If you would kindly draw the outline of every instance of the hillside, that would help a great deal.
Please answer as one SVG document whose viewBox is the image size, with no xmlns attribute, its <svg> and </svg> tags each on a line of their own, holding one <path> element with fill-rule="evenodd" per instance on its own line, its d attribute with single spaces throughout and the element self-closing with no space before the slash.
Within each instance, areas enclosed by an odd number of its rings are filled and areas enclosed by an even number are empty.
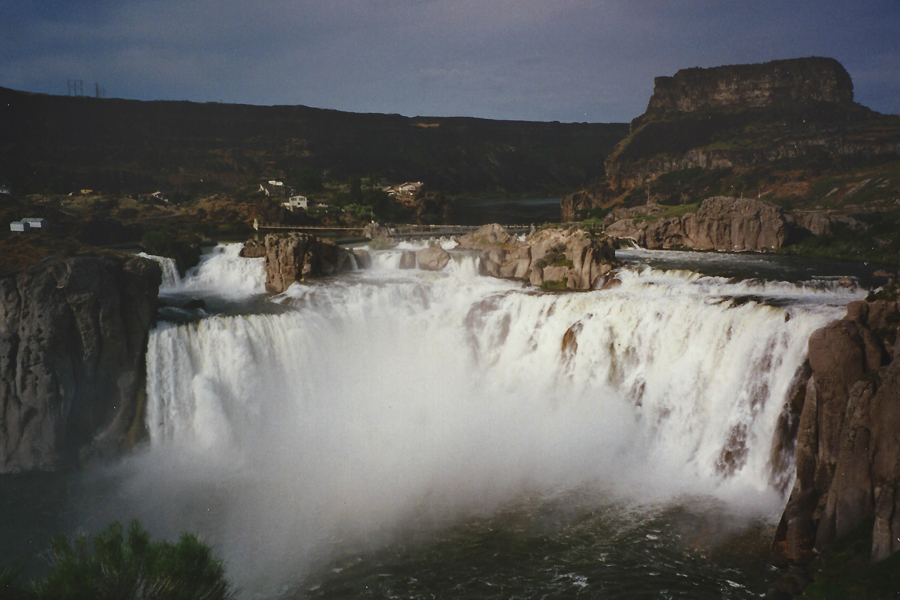
<svg viewBox="0 0 900 600">
<path fill-rule="evenodd" d="M 420 181 L 446 194 L 545 194 L 572 191 L 603 175 L 603 157 L 628 133 L 626 124 L 574 124 L 498 121 L 469 118 L 408 118 L 397 115 L 359 114 L 296 106 L 256 106 L 164 101 L 151 102 L 33 94 L 0 88 L 0 179 L 20 193 L 65 193 L 84 188 L 120 193 L 146 193 L 161 189 L 193 195 L 236 189 L 261 177 L 277 177 L 295 184 L 302 193 L 308 180 L 342 181 L 352 176 L 383 178 L 390 181 Z"/>
<path fill-rule="evenodd" d="M 790 213 L 827 213 L 834 220 L 858 224 L 851 232 L 847 227 L 827 228 L 828 239 L 791 240 L 802 253 L 864 259 L 893 256 L 900 250 L 900 236 L 892 232 L 900 219 L 900 117 L 878 114 L 854 102 L 852 82 L 845 69 L 834 59 L 810 58 L 701 69 L 685 69 L 670 77 L 658 77 L 646 112 L 631 123 L 630 132 L 606 158 L 606 174 L 585 189 L 562 199 L 564 220 L 605 217 L 616 207 L 660 206 L 681 207 L 680 213 L 696 209 L 704 199 L 716 196 L 758 198 Z M 847 245 L 847 252 L 823 251 L 823 247 Z M 872 247 L 872 231 L 878 229 L 876 247 Z"/>
</svg>

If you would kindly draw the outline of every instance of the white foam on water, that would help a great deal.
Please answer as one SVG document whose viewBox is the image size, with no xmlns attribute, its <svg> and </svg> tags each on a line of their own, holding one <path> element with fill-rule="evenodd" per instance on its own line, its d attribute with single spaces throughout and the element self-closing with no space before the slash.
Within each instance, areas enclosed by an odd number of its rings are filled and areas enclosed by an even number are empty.
<svg viewBox="0 0 900 600">
<path fill-rule="evenodd" d="M 780 417 L 812 331 L 839 315 L 852 293 L 776 283 L 736 282 L 684 272 L 637 269 L 622 271 L 620 287 L 604 291 L 556 294 L 478 275 L 477 255 L 461 253 L 441 272 L 400 271 L 398 250 L 374 252 L 374 269 L 323 283 L 296 284 L 272 300 L 294 309 L 282 314 L 208 318 L 188 325 L 160 324 L 150 335 L 147 363 L 149 452 L 132 463 L 131 493 L 145 501 L 190 506 L 212 490 L 220 519 L 214 529 L 237 578 L 293 573 L 335 543 L 378 542 L 411 525 L 434 528 L 461 516 L 484 513 L 529 495 L 550 495 L 588 487 L 656 503 L 695 494 L 722 498 L 741 511 L 763 513 L 783 503 L 783 490 L 776 487 L 772 450 Z M 237 252 L 225 248 L 185 279 L 221 291 L 228 272 L 239 289 L 258 290 L 261 278 L 229 263 Z M 167 519 L 187 519 L 177 511 Z"/>
</svg>

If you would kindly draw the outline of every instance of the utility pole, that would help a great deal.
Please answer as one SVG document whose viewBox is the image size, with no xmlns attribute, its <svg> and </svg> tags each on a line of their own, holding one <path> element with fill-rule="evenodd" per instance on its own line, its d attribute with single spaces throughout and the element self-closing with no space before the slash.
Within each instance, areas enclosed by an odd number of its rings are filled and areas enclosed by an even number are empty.
<svg viewBox="0 0 900 600">
<path fill-rule="evenodd" d="M 83 96 L 83 80 L 69 79 L 67 80 L 68 94 L 70 96 Z"/>
</svg>

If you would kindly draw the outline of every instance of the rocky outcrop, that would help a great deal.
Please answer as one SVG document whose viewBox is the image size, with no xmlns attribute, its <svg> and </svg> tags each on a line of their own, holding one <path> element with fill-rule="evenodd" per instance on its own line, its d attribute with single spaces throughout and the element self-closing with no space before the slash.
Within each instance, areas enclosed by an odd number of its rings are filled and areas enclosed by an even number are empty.
<svg viewBox="0 0 900 600">
<path fill-rule="evenodd" d="M 813 235 L 824 235 L 831 234 L 838 224 L 845 225 L 854 231 L 865 227 L 864 225 L 849 215 L 843 214 L 836 211 L 808 211 L 798 211 L 786 214 L 785 217 L 789 225 L 799 230 L 804 230 Z"/>
<path fill-rule="evenodd" d="M 161 272 L 158 263 L 144 258 L 121 259 L 107 256 L 49 258 L 19 273 L 0 279 L 0 472 L 59 469 L 97 455 L 112 454 L 135 442 L 142 435 L 141 412 L 144 389 L 144 364 L 148 329 L 155 315 Z"/>
<path fill-rule="evenodd" d="M 417 264 L 419 269 L 433 271 L 442 270 L 450 262 L 451 258 L 449 253 L 439 246 L 432 246 L 427 248 L 417 251 L 415 255 Z"/>
<path fill-rule="evenodd" d="M 501 226 L 494 224 L 484 226 L 476 232 L 460 239 L 460 247 L 481 250 L 480 270 L 484 275 L 528 280 L 531 284 L 552 289 L 591 290 L 601 286 L 612 277 L 615 264 L 615 251 L 607 236 L 598 236 L 582 229 L 548 229 L 531 234 L 521 241 L 511 237 Z"/>
<path fill-rule="evenodd" d="M 788 103 L 828 102 L 846 104 L 853 103 L 853 86 L 850 76 L 839 62 L 830 58 L 806 58 L 772 61 L 767 63 L 725 66 L 710 68 L 692 68 L 680 70 L 672 77 L 656 77 L 654 91 L 648 104 L 647 113 L 661 115 L 674 112 L 690 112 L 714 108 L 743 107 L 760 107 Z"/>
<path fill-rule="evenodd" d="M 786 241 L 788 232 L 787 223 L 780 209 L 768 203 L 753 199 L 740 199 L 724 197 L 713 197 L 704 201 L 696 213 L 689 213 L 679 217 L 651 219 L 636 217 L 621 219 L 609 225 L 605 232 L 612 237 L 630 239 L 640 246 L 651 249 L 663 249 L 682 248 L 700 250 L 733 251 L 762 251 L 780 248 Z M 648 216 L 655 214 L 652 210 L 646 210 Z M 629 214 L 634 210 L 621 213 Z"/>
<path fill-rule="evenodd" d="M 329 240 L 322 239 L 312 235 L 303 233 L 291 233 L 284 237 L 269 233 L 265 239 L 265 252 L 266 291 L 270 293 L 279 293 L 284 291 L 293 283 L 315 277 L 331 275 L 353 269 L 357 264 L 350 251 L 338 246 Z"/>
<path fill-rule="evenodd" d="M 796 443 L 796 479 L 774 543 L 789 560 L 801 563 L 810 559 L 814 553 L 867 519 L 874 518 L 872 556 L 877 562 L 900 549 L 900 419 L 900 340 L 897 335 L 900 318 L 900 303 L 894 299 L 855 302 L 848 306 L 847 316 L 815 332 L 809 340 L 809 365 L 813 374 L 807 383 Z"/>
<path fill-rule="evenodd" d="M 240 251 L 239 256 L 246 258 L 261 258 L 266 256 L 266 247 L 264 241 L 250 239 L 246 241 Z"/>
<path fill-rule="evenodd" d="M 695 196 L 729 188 L 723 178 L 752 171 L 748 189 L 760 188 L 760 174 L 794 162 L 801 171 L 809 161 L 832 160 L 836 157 L 875 157 L 900 152 L 895 118 L 880 116 L 853 102 L 853 84 L 845 69 L 836 60 L 825 58 L 803 58 L 759 64 L 685 69 L 670 77 L 656 77 L 654 90 L 645 113 L 632 121 L 630 134 L 605 159 L 605 179 L 560 200 L 563 222 L 587 217 L 591 210 L 621 202 L 635 203 L 636 198 L 627 194 L 638 186 L 657 193 L 662 201 Z M 664 181 L 656 191 L 654 182 L 665 174 L 694 171 L 719 171 L 708 180 L 686 176 L 676 184 Z M 787 196 L 789 184 L 773 179 L 770 187 L 784 187 Z"/>
</svg>

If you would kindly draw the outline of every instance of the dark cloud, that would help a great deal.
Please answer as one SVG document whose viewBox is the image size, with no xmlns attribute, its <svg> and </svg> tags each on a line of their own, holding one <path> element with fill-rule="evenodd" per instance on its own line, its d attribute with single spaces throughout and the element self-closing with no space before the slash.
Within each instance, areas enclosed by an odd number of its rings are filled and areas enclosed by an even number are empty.
<svg viewBox="0 0 900 600">
<path fill-rule="evenodd" d="M 0 5 L 0 86 L 63 94 L 68 77 L 100 82 L 110 96 L 146 99 L 181 99 L 268 104 L 304 104 L 352 111 L 570 121 L 626 121 L 644 111 L 654 78 L 687 67 L 742 63 L 811 55 L 832 56 L 843 62 L 853 76 L 859 101 L 879 111 L 900 113 L 900 3 L 895 0 L 758 2 L 738 3 L 721 0 L 552 0 L 268 0 L 251 3 L 237 0 L 7 1 Z"/>
</svg>

